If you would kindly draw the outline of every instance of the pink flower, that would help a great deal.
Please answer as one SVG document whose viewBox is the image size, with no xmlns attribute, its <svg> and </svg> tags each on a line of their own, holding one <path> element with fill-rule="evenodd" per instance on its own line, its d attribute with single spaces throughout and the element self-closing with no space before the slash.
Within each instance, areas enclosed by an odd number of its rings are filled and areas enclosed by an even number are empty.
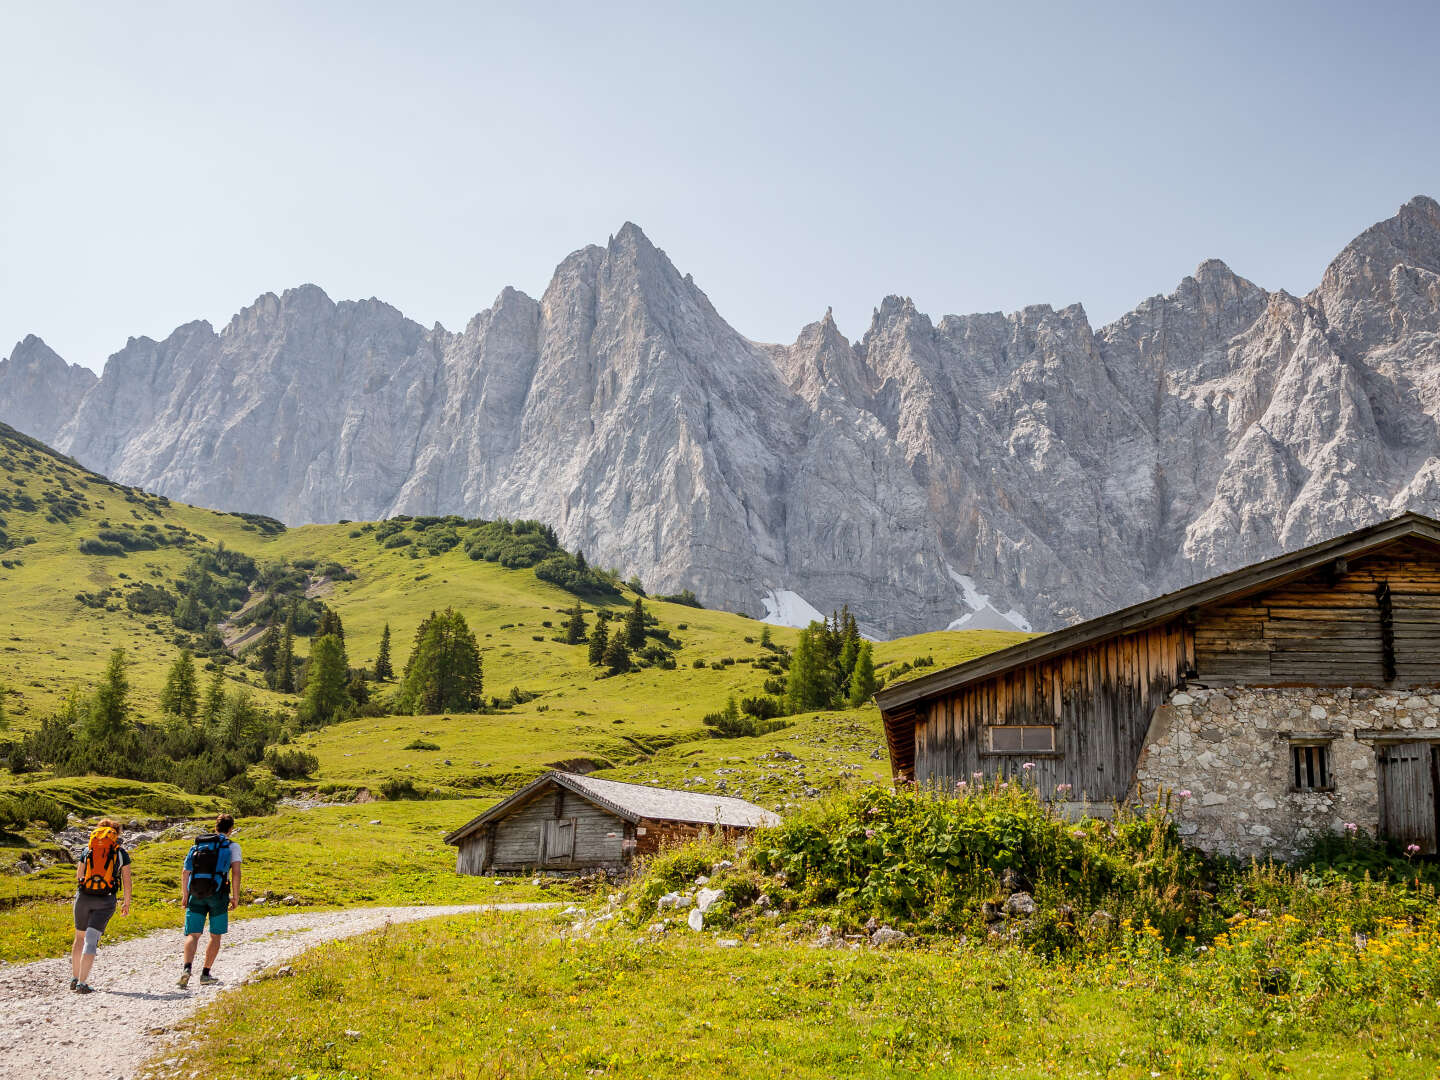
<svg viewBox="0 0 1440 1080">
<path fill-rule="evenodd" d="M 1353 822 L 1348 822 L 1344 824 L 1344 829 L 1349 832 L 1354 833 L 1358 831 L 1358 825 Z"/>
<path fill-rule="evenodd" d="M 956 782 L 956 790 L 962 791 L 967 788 L 967 781 L 961 780 Z"/>
<path fill-rule="evenodd" d="M 1002 791 L 1008 789 L 1008 782 L 1001 782 L 999 785 L 999 790 Z"/>
<path fill-rule="evenodd" d="M 1056 786 L 1056 793 L 1067 793 L 1072 789 L 1072 785 L 1067 783 L 1063 783 Z"/>
<path fill-rule="evenodd" d="M 972 773 L 972 779 L 978 780 L 983 779 L 984 775 L 982 771 L 976 771 Z"/>
<path fill-rule="evenodd" d="M 1182 789 L 1177 793 L 1179 798 L 1188 799 L 1192 797 L 1192 792 L 1188 789 Z"/>
<path fill-rule="evenodd" d="M 1035 768 L 1036 767 L 1034 762 L 1027 762 L 1022 764 L 1022 769 L 1027 771 Z"/>
<path fill-rule="evenodd" d="M 873 838 L 875 834 L 875 830 L 871 828 L 866 828 L 865 834 L 867 839 Z"/>
<path fill-rule="evenodd" d="M 1421 849 L 1419 845 L 1412 843 L 1406 847 L 1405 852 L 1408 857 L 1412 857 L 1415 855 L 1419 854 Z"/>
</svg>

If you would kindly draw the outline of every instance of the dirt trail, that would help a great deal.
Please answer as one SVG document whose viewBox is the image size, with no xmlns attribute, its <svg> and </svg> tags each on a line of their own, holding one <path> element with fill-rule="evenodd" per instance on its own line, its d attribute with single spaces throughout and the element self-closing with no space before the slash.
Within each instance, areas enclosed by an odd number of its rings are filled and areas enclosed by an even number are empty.
<svg viewBox="0 0 1440 1080">
<path fill-rule="evenodd" d="M 90 979 L 96 993 L 80 996 L 69 991 L 69 956 L 0 969 L 0 1080 L 71 1080 L 128 1080 L 144 1062 L 170 1044 L 166 1037 L 176 1024 L 255 973 L 322 943 L 400 922 L 480 911 L 523 911 L 560 907 L 552 902 L 479 905 L 369 908 L 235 920 L 214 971 L 221 983 L 203 987 L 198 984 L 199 963 L 189 990 L 179 990 L 181 935 L 167 930 L 112 944 L 103 942 Z"/>
</svg>

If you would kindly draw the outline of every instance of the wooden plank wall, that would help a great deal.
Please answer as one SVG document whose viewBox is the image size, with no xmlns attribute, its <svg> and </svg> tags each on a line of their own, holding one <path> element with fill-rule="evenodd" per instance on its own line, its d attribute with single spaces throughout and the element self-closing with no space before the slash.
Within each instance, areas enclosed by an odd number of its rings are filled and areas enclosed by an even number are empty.
<svg viewBox="0 0 1440 1080">
<path fill-rule="evenodd" d="M 1347 564 L 1343 573 L 1327 569 L 1247 599 L 1200 611 L 1195 629 L 1196 665 L 1199 681 L 1212 684 L 1440 685 L 1440 555 L 1423 545 L 1409 542 Z M 1395 681 L 1387 682 L 1381 612 L 1377 591 L 1388 582 L 1392 615 Z"/>
<path fill-rule="evenodd" d="M 997 675 L 932 702 L 923 720 L 917 716 L 915 778 L 921 784 L 952 792 L 960 780 L 973 784 L 972 773 L 1020 775 L 1022 762 L 1034 762 L 1029 778 L 1047 795 L 1063 782 L 1071 785 L 1070 798 L 1112 802 L 1128 796 L 1132 772 L 1154 710 L 1193 665 L 1193 637 L 1183 619 L 1123 635 Z M 995 755 L 984 753 L 987 726 L 995 724 L 1056 724 L 1056 755 L 1025 753 Z"/>
<path fill-rule="evenodd" d="M 557 815 L 557 798 L 561 797 L 561 790 L 551 787 L 494 824 L 495 840 L 489 868 L 500 871 L 539 867 L 547 869 L 574 869 L 602 866 L 622 866 L 624 859 L 623 841 L 628 823 L 568 790 L 563 791 L 563 803 Z M 540 839 L 544 822 L 558 817 L 576 819 L 574 858 L 565 860 L 540 860 Z"/>
</svg>

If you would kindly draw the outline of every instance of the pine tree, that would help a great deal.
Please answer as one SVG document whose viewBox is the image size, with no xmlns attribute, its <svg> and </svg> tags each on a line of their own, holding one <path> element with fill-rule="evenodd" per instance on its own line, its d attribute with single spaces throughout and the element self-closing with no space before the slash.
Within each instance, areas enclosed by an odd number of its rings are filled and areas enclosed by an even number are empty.
<svg viewBox="0 0 1440 1080">
<path fill-rule="evenodd" d="M 583 643 L 586 639 L 587 627 L 584 615 L 583 608 L 577 605 L 564 625 L 566 643 L 571 645 Z"/>
<path fill-rule="evenodd" d="M 170 668 L 160 699 L 163 712 L 188 722 L 195 719 L 199 706 L 199 696 L 197 680 L 191 652 L 186 648 L 179 655 Z"/>
<path fill-rule="evenodd" d="M 759 643 L 762 648 L 769 649 L 773 646 L 773 637 L 771 629 L 769 625 L 763 625 L 760 635 Z"/>
<path fill-rule="evenodd" d="M 201 716 L 207 726 L 213 726 L 218 722 L 225 703 L 225 681 L 222 671 L 216 670 L 213 674 L 206 690 Z"/>
<path fill-rule="evenodd" d="M 611 674 L 619 674 L 630 670 L 631 664 L 630 653 L 626 643 L 626 638 L 618 631 L 610 640 L 604 651 L 604 663 Z"/>
<path fill-rule="evenodd" d="M 267 627 L 256 650 L 256 656 L 261 670 L 267 677 L 273 688 L 273 677 L 277 669 L 281 648 L 280 631 L 272 621 Z"/>
<path fill-rule="evenodd" d="M 864 704 L 876 693 L 877 685 L 874 669 L 872 644 L 863 640 L 859 648 L 853 672 L 850 679 L 848 703 L 853 708 Z"/>
<path fill-rule="evenodd" d="M 84 734 L 88 740 L 98 743 L 116 740 L 127 728 L 129 717 L 129 686 L 124 649 L 116 648 L 111 654 L 100 684 L 90 702 L 84 725 Z"/>
<path fill-rule="evenodd" d="M 476 640 L 462 615 L 448 607 L 444 612 L 427 618 L 424 633 L 407 663 L 405 675 L 397 697 L 397 704 L 404 711 L 419 715 L 473 711 L 482 705 L 483 665 Z"/>
<path fill-rule="evenodd" d="M 295 693 L 294 621 L 293 612 L 287 620 L 280 647 L 276 670 L 275 688 L 282 693 Z"/>
<path fill-rule="evenodd" d="M 350 704 L 348 691 L 349 673 L 343 644 L 337 636 L 329 633 L 316 639 L 312 645 L 307 672 L 305 692 L 298 713 L 303 725 L 310 727 L 322 726 L 343 718 Z"/>
<path fill-rule="evenodd" d="M 4 683 L 0 683 L 0 731 L 7 730 L 9 726 L 9 720 L 5 703 L 5 696 L 8 691 Z"/>
<path fill-rule="evenodd" d="M 374 664 L 374 677 L 376 681 L 382 682 L 394 679 L 394 673 L 391 658 L 391 633 L 388 621 L 384 626 L 378 652 Z"/>
<path fill-rule="evenodd" d="M 253 702 L 250 690 L 242 686 L 223 696 L 215 727 L 217 737 L 222 744 L 232 749 L 238 749 L 260 731 L 261 717 Z"/>
<path fill-rule="evenodd" d="M 608 630 L 605 622 L 599 621 L 594 630 L 589 636 L 589 648 L 588 657 L 590 665 L 599 666 L 603 664 L 608 644 Z"/>
<path fill-rule="evenodd" d="M 632 607 L 625 617 L 623 625 L 624 631 L 624 638 L 628 648 L 633 650 L 643 648 L 645 641 L 645 613 L 641 599 L 637 597 Z"/>
<path fill-rule="evenodd" d="M 407 659 L 401 681 L 409 677 L 413 666 L 420 651 L 420 647 L 431 625 L 437 619 L 437 614 L 434 610 L 421 621 L 414 636 L 411 653 Z"/>
<path fill-rule="evenodd" d="M 583 550 L 577 550 L 575 557 L 576 570 L 583 574 L 587 569 L 587 564 Z"/>
<path fill-rule="evenodd" d="M 322 611 L 316 637 L 335 636 L 343 646 L 344 640 L 344 630 L 338 613 L 326 606 Z"/>
<path fill-rule="evenodd" d="M 826 654 L 830 637 L 827 627 L 820 623 L 812 623 L 809 627 L 801 632 L 792 655 L 787 683 L 787 708 L 790 713 L 802 713 L 830 707 L 835 699 L 833 669 Z"/>
</svg>

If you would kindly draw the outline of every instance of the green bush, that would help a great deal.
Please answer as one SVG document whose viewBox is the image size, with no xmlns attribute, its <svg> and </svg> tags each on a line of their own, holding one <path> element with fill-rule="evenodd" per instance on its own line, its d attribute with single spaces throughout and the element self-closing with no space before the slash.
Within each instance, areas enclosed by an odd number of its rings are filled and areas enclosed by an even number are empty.
<svg viewBox="0 0 1440 1080">
<path fill-rule="evenodd" d="M 426 798 L 425 793 L 418 789 L 412 780 L 408 778 L 391 778 L 384 781 L 380 786 L 381 795 L 386 801 L 409 800 L 417 800 Z"/>
<path fill-rule="evenodd" d="M 279 749 L 272 747 L 265 754 L 265 764 L 277 778 L 289 780 L 305 778 L 310 776 L 319 768 L 319 761 L 315 755 L 299 749 Z"/>
<path fill-rule="evenodd" d="M 403 749 L 409 750 L 428 751 L 434 751 L 442 749 L 439 745 L 433 742 L 417 738 L 406 745 Z"/>
<path fill-rule="evenodd" d="M 67 822 L 67 813 L 55 800 L 40 794 L 23 792 L 0 796 L 0 829 L 17 831 L 39 821 L 52 831 L 63 828 Z"/>
</svg>

